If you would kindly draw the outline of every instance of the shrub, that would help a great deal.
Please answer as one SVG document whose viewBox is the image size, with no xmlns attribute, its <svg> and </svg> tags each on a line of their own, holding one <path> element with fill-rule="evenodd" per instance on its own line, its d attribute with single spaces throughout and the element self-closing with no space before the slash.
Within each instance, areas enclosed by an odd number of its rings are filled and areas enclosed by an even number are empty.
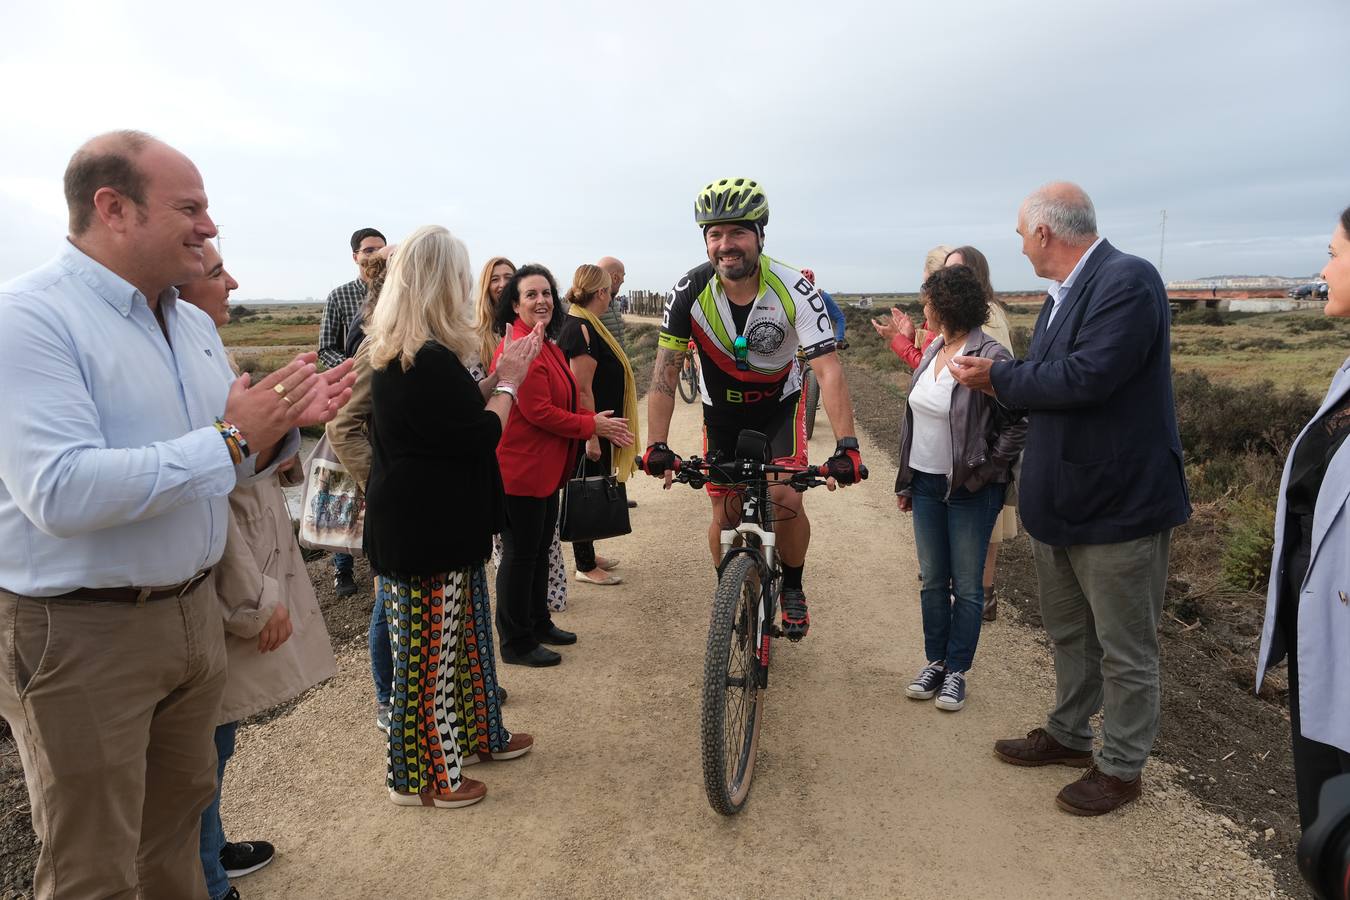
<svg viewBox="0 0 1350 900">
<path fill-rule="evenodd" d="M 230 321 L 235 321 L 257 315 L 256 310 L 252 310 L 242 305 L 233 305 L 229 307 Z"/>
<path fill-rule="evenodd" d="M 1223 313 L 1216 309 L 1208 308 L 1195 308 L 1178 313 L 1173 319 L 1173 325 L 1195 325 L 1224 326 L 1229 324 Z"/>
<path fill-rule="evenodd" d="M 1231 588 L 1241 591 L 1259 591 L 1268 583 L 1273 548 L 1274 498 L 1261 498 L 1249 494 L 1227 508 L 1228 517 L 1225 527 L 1227 534 L 1221 563 L 1223 580 Z"/>
<path fill-rule="evenodd" d="M 1278 390 L 1268 381 L 1253 385 L 1234 386 L 1212 382 L 1200 372 L 1174 372 L 1174 387 L 1182 444 L 1189 459 L 1205 462 L 1226 455 L 1237 455 L 1248 451 L 1283 458 L 1294 438 L 1315 413 L 1319 404 L 1317 399 L 1302 389 Z"/>
</svg>

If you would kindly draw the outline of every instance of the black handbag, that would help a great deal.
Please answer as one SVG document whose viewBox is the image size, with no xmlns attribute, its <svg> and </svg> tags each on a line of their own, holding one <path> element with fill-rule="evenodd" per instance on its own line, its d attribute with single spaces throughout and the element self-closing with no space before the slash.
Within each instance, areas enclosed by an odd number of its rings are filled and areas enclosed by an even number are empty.
<svg viewBox="0 0 1350 900">
<path fill-rule="evenodd" d="M 589 542 L 629 534 L 631 530 L 625 485 L 618 482 L 615 476 L 609 474 L 588 476 L 584 475 L 586 458 L 583 452 L 575 476 L 566 483 L 563 492 L 560 517 L 560 540 L 570 542 Z"/>
</svg>

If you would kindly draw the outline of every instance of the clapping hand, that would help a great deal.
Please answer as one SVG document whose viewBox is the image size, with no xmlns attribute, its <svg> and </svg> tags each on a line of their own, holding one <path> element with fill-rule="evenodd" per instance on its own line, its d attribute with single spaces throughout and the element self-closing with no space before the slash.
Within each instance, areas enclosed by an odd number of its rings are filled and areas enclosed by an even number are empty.
<svg viewBox="0 0 1350 900">
<path fill-rule="evenodd" d="M 871 319 L 874 328 L 889 344 L 898 336 L 903 336 L 912 341 L 916 332 L 915 327 L 909 317 L 897 307 L 891 307 L 889 319 Z"/>
<path fill-rule="evenodd" d="M 254 383 L 248 372 L 242 375 L 230 386 L 223 417 L 240 431 L 252 450 L 260 451 L 271 446 L 292 428 L 329 421 L 349 398 L 355 378 L 350 360 L 322 373 L 317 372 L 317 353 L 302 353 L 285 366 Z"/>
<path fill-rule="evenodd" d="M 518 339 L 513 339 L 509 326 L 503 340 L 503 350 L 497 362 L 495 371 L 499 380 L 519 386 L 528 373 L 529 367 L 541 350 L 544 338 L 544 324 L 541 322 L 536 325 L 528 335 Z"/>
</svg>

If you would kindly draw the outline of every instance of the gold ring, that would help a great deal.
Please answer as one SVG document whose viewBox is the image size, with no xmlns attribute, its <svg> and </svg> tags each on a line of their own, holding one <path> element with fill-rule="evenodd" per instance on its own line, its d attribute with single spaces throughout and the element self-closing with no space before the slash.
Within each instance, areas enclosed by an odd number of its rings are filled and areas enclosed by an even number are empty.
<svg viewBox="0 0 1350 900">
<path fill-rule="evenodd" d="M 274 384 L 273 390 L 280 396 L 285 396 L 286 390 L 281 383 Z"/>
<path fill-rule="evenodd" d="M 293 405 L 293 402 L 286 394 L 282 393 L 280 398 L 289 405 Z"/>
</svg>

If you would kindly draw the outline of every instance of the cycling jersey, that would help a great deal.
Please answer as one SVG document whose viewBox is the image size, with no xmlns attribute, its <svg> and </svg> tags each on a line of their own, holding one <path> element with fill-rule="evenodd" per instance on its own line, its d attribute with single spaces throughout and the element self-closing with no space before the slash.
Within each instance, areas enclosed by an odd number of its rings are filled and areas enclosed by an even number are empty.
<svg viewBox="0 0 1350 900">
<path fill-rule="evenodd" d="M 705 421 L 738 421 L 760 418 L 802 387 L 802 371 L 796 357 L 799 346 L 808 360 L 834 351 L 836 343 L 831 322 L 819 292 L 800 272 L 761 253 L 759 293 L 748 308 L 733 308 L 711 263 L 704 263 L 681 277 L 665 307 L 658 347 L 684 353 L 690 339 L 695 340 L 700 361 L 700 388 L 704 405 Z M 746 336 L 748 368 L 738 370 L 733 343 L 740 334 Z"/>
</svg>

